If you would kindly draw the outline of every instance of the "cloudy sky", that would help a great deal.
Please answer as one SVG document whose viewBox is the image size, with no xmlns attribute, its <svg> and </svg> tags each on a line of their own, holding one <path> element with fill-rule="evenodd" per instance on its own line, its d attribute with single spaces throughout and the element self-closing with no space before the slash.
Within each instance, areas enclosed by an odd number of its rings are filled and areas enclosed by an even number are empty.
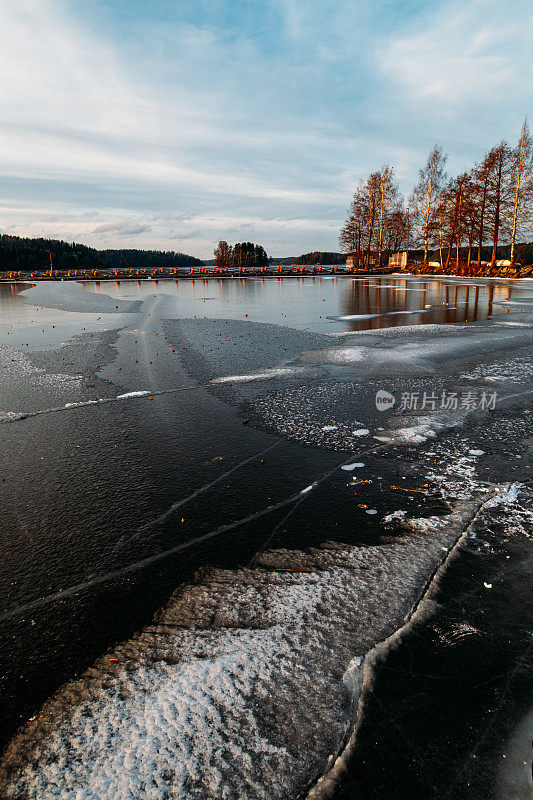
<svg viewBox="0 0 533 800">
<path fill-rule="evenodd" d="M 274 257 L 316 250 L 338 250 L 338 232 L 357 180 L 384 163 L 394 164 L 402 190 L 407 194 L 430 148 L 438 141 L 449 154 L 449 174 L 462 170 L 502 138 L 516 140 L 524 116 L 532 110 L 533 15 L 528 0 L 255 0 L 0 0 L 0 232 L 75 240 L 98 247 L 135 247 L 179 250 L 209 259 L 218 239 L 259 241 Z"/>
</svg>

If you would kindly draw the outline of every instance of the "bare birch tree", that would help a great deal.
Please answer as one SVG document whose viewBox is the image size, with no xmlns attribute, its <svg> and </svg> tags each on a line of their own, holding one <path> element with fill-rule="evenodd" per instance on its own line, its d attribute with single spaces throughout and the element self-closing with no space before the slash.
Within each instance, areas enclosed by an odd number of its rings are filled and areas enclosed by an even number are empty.
<svg viewBox="0 0 533 800">
<path fill-rule="evenodd" d="M 372 173 L 365 181 L 360 183 L 356 190 L 345 222 L 340 233 L 340 245 L 344 252 L 352 255 L 354 266 L 368 268 L 374 263 L 381 266 L 384 252 L 390 249 L 392 242 L 406 241 L 407 235 L 406 215 L 401 196 L 391 167 L 385 166 L 378 171 Z"/>
<path fill-rule="evenodd" d="M 388 245 L 390 237 L 390 228 L 399 221 L 398 215 L 401 211 L 402 207 L 398 186 L 395 180 L 394 171 L 392 167 L 386 165 L 380 170 L 379 199 L 378 258 L 378 265 L 381 265 L 383 249 L 388 249 Z"/>
<path fill-rule="evenodd" d="M 516 236 L 525 228 L 531 226 L 533 215 L 533 143 L 526 117 L 522 127 L 520 139 L 516 147 L 511 154 L 511 166 L 510 171 L 512 195 L 512 210 L 510 216 L 510 256 L 511 266 L 514 267 L 516 260 Z"/>
<path fill-rule="evenodd" d="M 483 159 L 480 164 L 475 166 L 473 172 L 473 179 L 475 188 L 476 204 L 478 208 L 478 259 L 477 263 L 478 269 L 481 268 L 482 252 L 486 223 L 486 218 L 488 206 L 490 179 L 493 172 L 496 161 L 496 148 L 493 148 Z"/>
<path fill-rule="evenodd" d="M 445 176 L 445 164 L 447 157 L 439 146 L 435 145 L 428 157 L 426 164 L 419 172 L 419 179 L 410 198 L 410 220 L 415 239 L 423 245 L 424 254 L 423 261 L 427 262 L 429 248 L 433 240 L 434 234 L 438 227 L 438 206 Z"/>
<path fill-rule="evenodd" d="M 506 142 L 502 141 L 497 147 L 493 149 L 494 155 L 494 163 L 492 171 L 489 178 L 489 183 L 490 193 L 489 198 L 492 217 L 492 242 L 493 244 L 491 262 L 490 266 L 494 269 L 496 262 L 498 245 L 500 233 L 508 206 L 509 194 L 508 172 L 510 155 L 510 149 Z"/>
</svg>

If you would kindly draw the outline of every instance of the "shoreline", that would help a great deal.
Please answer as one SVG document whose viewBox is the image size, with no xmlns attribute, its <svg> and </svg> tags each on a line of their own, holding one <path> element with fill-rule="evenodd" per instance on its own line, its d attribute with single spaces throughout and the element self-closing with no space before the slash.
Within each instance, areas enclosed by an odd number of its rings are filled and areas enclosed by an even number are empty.
<svg viewBox="0 0 533 800">
<path fill-rule="evenodd" d="M 533 281 L 533 274 L 521 276 L 499 275 L 462 275 L 454 273 L 431 273 L 409 272 L 401 273 L 384 271 L 374 272 L 363 271 L 345 272 L 306 271 L 295 273 L 288 272 L 255 274 L 219 274 L 213 273 L 186 275 L 163 275 L 152 278 L 144 276 L 139 277 L 130 275 L 114 276 L 43 278 L 18 277 L 14 278 L 0 277 L 0 284 L 11 285 L 22 283 L 27 284 L 74 282 L 81 283 L 117 283 L 122 281 L 143 282 L 156 284 L 160 281 L 184 281 L 213 280 L 222 281 L 233 280 L 300 279 L 309 277 L 314 278 L 375 278 L 384 277 L 397 280 L 421 278 L 439 280 L 452 278 L 462 280 L 527 281 Z"/>
</svg>

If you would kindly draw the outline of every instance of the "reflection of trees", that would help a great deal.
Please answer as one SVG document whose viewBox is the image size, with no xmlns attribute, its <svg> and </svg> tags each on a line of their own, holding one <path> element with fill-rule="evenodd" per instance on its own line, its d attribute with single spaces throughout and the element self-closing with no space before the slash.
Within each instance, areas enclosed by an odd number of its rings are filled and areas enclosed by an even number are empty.
<svg viewBox="0 0 533 800">
<path fill-rule="evenodd" d="M 341 305 L 343 315 L 366 315 L 377 314 L 384 315 L 373 319 L 347 320 L 348 328 L 353 331 L 384 328 L 393 326 L 411 324 L 450 323 L 485 319 L 492 314 L 492 307 L 494 292 L 494 286 L 476 286 L 474 292 L 469 285 L 443 283 L 439 281 L 430 281 L 418 282 L 411 288 L 405 280 L 394 281 L 389 277 L 370 277 L 366 279 L 346 283 Z M 394 313 L 403 311 L 415 312 L 412 317 Z M 427 311 L 426 305 L 435 307 Z M 424 311 L 418 317 L 415 313 Z"/>
</svg>

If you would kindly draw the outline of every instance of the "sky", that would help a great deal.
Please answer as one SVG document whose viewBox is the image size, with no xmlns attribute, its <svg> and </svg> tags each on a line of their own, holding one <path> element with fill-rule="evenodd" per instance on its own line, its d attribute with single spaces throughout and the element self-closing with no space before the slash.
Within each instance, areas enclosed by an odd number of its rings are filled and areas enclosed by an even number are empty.
<svg viewBox="0 0 533 800">
<path fill-rule="evenodd" d="M 101 248 L 171 249 L 210 259 L 218 240 L 259 242 L 274 258 L 317 250 L 338 251 L 338 234 L 357 182 L 386 163 L 394 166 L 401 190 L 408 196 L 431 147 L 438 142 L 449 155 L 447 172 L 453 176 L 469 166 L 503 138 L 515 143 L 524 117 L 533 110 L 533 8 L 527 0 L 284 0 L 23 0 L 1 0 L 0 13 L 0 233 L 65 239 Z"/>
</svg>

